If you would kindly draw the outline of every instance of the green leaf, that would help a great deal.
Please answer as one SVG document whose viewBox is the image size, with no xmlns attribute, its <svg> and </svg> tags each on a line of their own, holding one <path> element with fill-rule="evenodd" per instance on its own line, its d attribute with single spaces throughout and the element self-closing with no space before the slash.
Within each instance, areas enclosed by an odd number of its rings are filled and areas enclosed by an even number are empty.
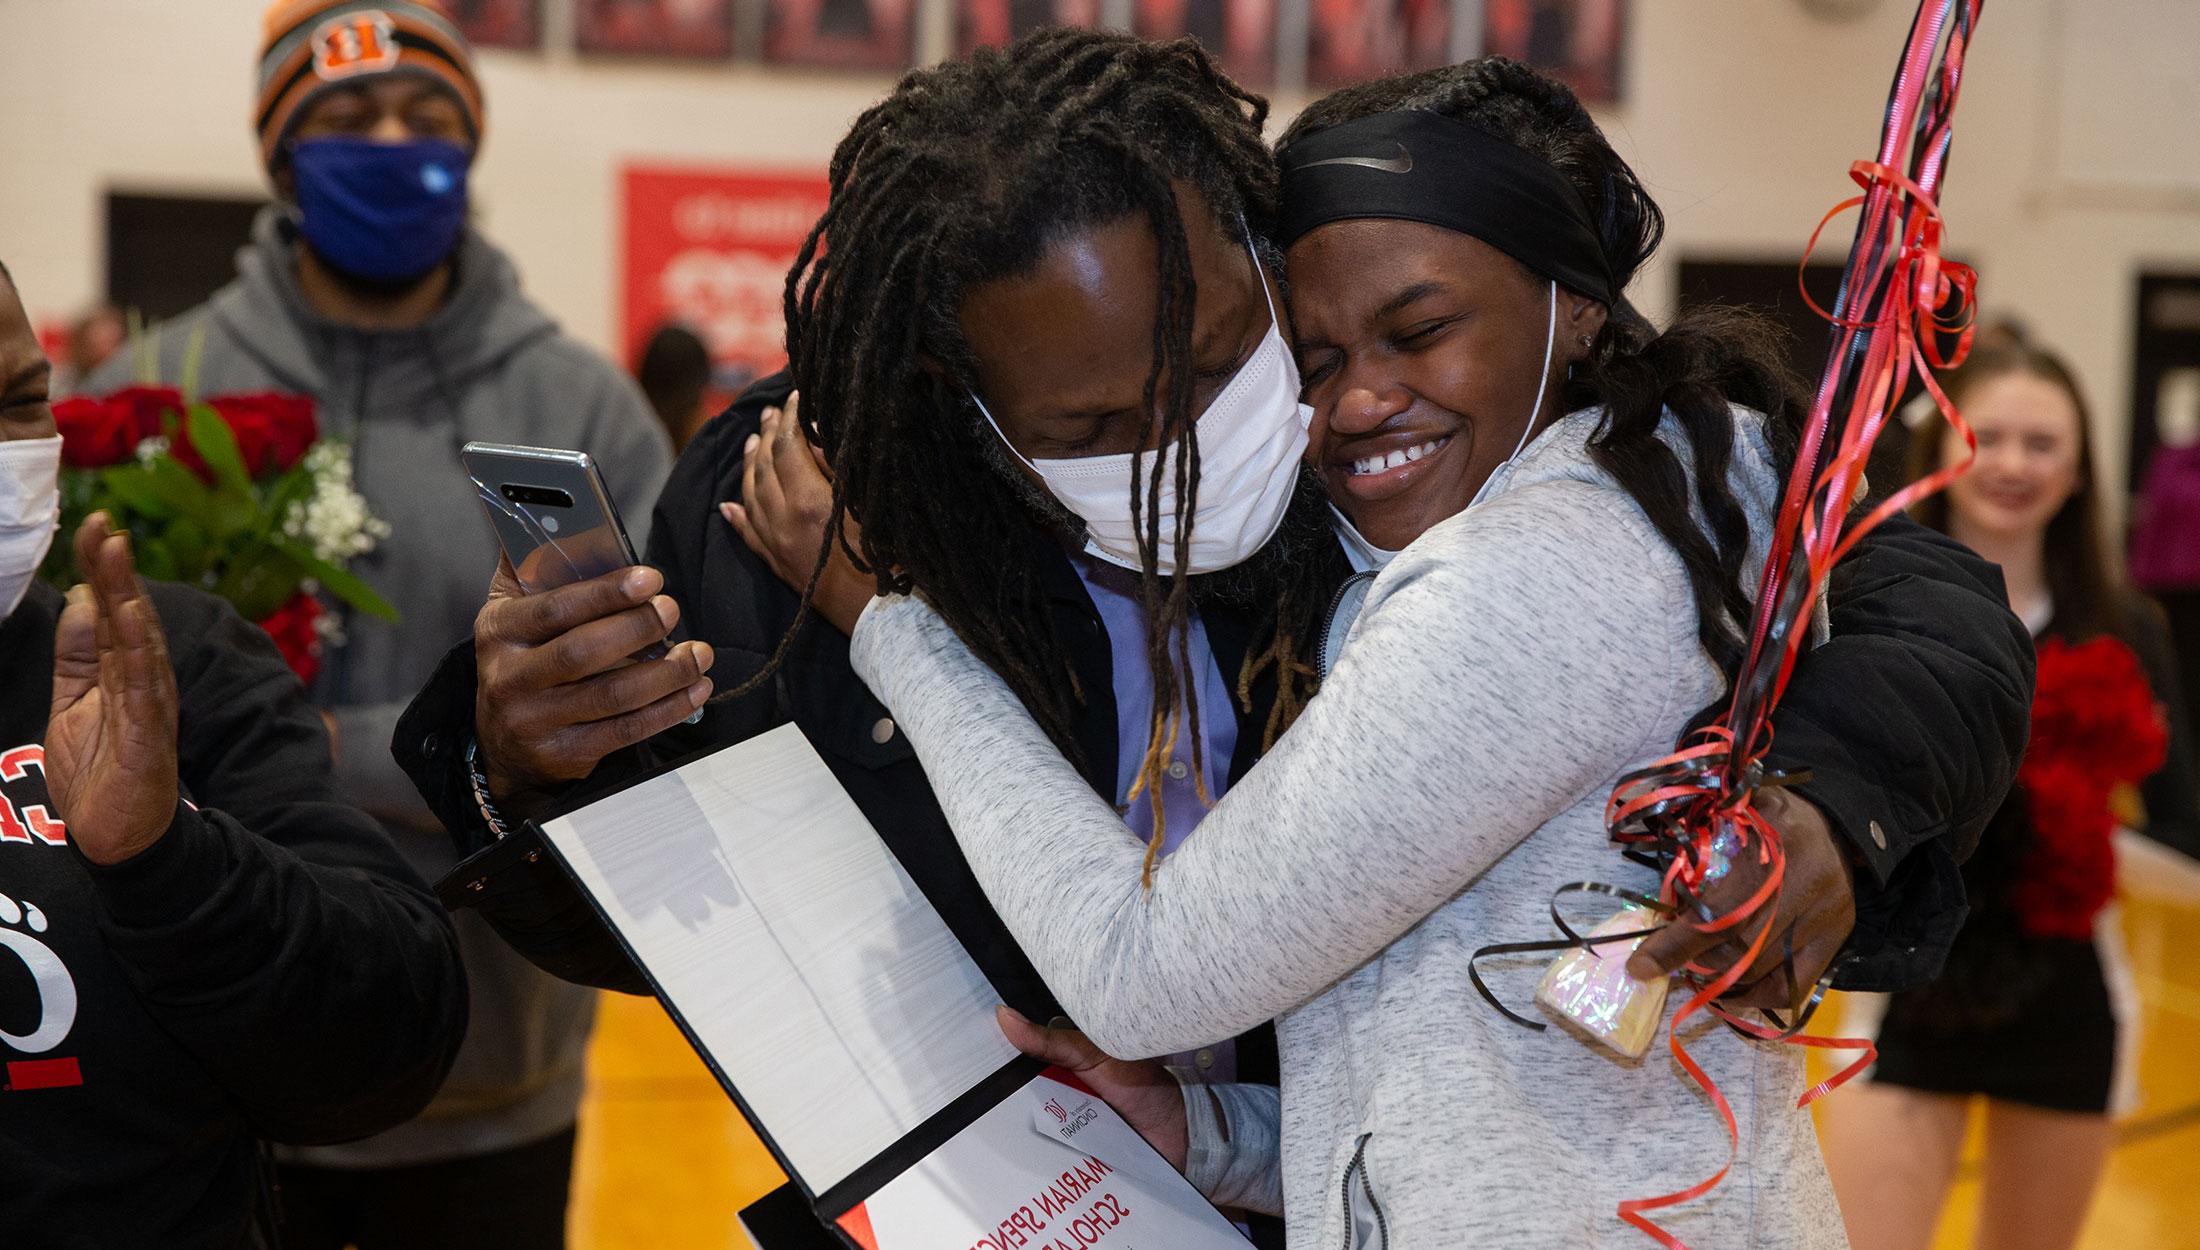
<svg viewBox="0 0 2200 1250">
<path fill-rule="evenodd" d="M 274 481 L 267 495 L 266 508 L 275 524 L 279 525 L 291 507 L 308 499 L 313 495 L 317 484 L 312 474 L 301 468 L 294 468 L 285 472 Z"/>
<path fill-rule="evenodd" d="M 400 618 L 395 609 L 360 578 L 317 557 L 307 548 L 293 540 L 283 539 L 276 542 L 280 549 L 303 568 L 308 576 L 319 582 L 322 588 L 354 608 L 394 624 Z"/>
<path fill-rule="evenodd" d="M 226 491 L 249 495 L 252 483 L 232 431 L 210 406 L 199 404 L 189 409 L 186 419 L 186 429 L 190 442 L 214 473 L 218 486 Z"/>
<path fill-rule="evenodd" d="M 294 562 L 288 553 L 264 546 L 256 546 L 234 556 L 213 588 L 215 594 L 229 602 L 246 619 L 256 622 L 271 614 L 296 594 L 305 571 Z"/>
<path fill-rule="evenodd" d="M 258 502 L 250 493 L 240 494 L 225 487 L 213 494 L 208 518 L 211 534 L 218 541 L 224 541 L 254 532 L 261 527 L 262 515 Z"/>
<path fill-rule="evenodd" d="M 153 580 L 168 581 L 180 581 L 177 566 L 168 547 L 158 539 L 140 540 L 133 533 L 132 552 L 137 570 L 142 577 Z"/>
<path fill-rule="evenodd" d="M 187 342 L 181 365 L 182 370 L 179 389 L 186 405 L 197 404 L 199 376 L 207 334 L 208 322 L 203 318 L 195 325 Z"/>
<path fill-rule="evenodd" d="M 147 468 L 151 488 L 169 512 L 190 517 L 212 530 L 214 501 L 212 492 L 188 469 L 171 457 L 161 456 L 151 461 Z"/>
<path fill-rule="evenodd" d="M 188 518 L 179 517 L 171 520 L 161 532 L 161 540 L 172 557 L 176 580 L 196 583 L 207 575 L 212 554 L 206 532 L 200 525 Z"/>
<path fill-rule="evenodd" d="M 164 519 L 174 514 L 167 497 L 156 485 L 153 470 L 141 466 L 127 465 L 105 469 L 100 474 L 102 486 L 122 507 L 150 519 Z"/>
</svg>

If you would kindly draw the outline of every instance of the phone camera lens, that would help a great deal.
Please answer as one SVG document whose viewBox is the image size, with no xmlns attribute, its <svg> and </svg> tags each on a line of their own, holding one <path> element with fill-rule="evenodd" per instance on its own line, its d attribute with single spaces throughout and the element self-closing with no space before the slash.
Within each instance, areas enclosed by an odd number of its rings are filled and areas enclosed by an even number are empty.
<svg viewBox="0 0 2200 1250">
<path fill-rule="evenodd" d="M 505 498 L 513 503 L 554 508 L 571 508 L 574 500 L 566 491 L 556 489 L 508 483 L 501 486 L 501 492 Z"/>
</svg>

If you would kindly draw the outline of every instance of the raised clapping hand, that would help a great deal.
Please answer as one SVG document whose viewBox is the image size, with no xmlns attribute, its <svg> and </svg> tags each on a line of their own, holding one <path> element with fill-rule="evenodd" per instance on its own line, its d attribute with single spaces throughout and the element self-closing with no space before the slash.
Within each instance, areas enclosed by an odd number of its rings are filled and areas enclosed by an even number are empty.
<svg viewBox="0 0 2200 1250">
<path fill-rule="evenodd" d="M 1757 791 L 1754 802 L 1778 833 L 1786 855 L 1785 875 L 1776 896 L 1775 927 L 1754 964 L 1721 1002 L 1728 1006 L 1792 1010 L 1831 965 L 1855 926 L 1855 901 L 1850 868 L 1824 816 L 1808 802 L 1778 788 Z M 1709 934 L 1683 916 L 1643 941 L 1630 958 L 1627 971 L 1638 980 L 1671 973 L 1692 963 L 1718 974 L 1733 965 L 1745 952 L 1756 922 Z M 1745 902 L 1762 886 L 1767 870 L 1752 854 L 1737 855 L 1727 874 L 1705 891 L 1705 900 L 1717 915 Z M 1791 934 L 1794 959 L 1786 958 Z"/>
<path fill-rule="evenodd" d="M 178 694 L 159 618 L 136 572 L 128 534 L 115 532 L 106 513 L 95 513 L 82 524 L 74 538 L 77 560 L 89 583 L 72 587 L 55 631 L 53 689 L 43 769 L 53 806 L 81 853 L 95 864 L 115 865 L 147 850 L 165 834 L 174 819 L 179 792 L 177 766 Z"/>
</svg>

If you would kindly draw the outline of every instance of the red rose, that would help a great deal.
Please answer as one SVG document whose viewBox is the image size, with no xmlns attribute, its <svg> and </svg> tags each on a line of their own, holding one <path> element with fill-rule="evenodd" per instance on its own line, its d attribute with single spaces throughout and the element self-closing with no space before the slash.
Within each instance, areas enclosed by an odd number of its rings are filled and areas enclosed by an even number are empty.
<svg viewBox="0 0 2200 1250">
<path fill-rule="evenodd" d="M 180 418 L 184 405 L 180 391 L 172 387 L 133 386 L 120 389 L 109 396 L 107 401 L 123 414 L 123 419 L 134 433 L 134 442 L 166 434 L 166 419 Z"/>
<path fill-rule="evenodd" d="M 53 413 L 63 444 L 63 461 L 69 467 L 83 469 L 100 468 L 125 462 L 130 458 L 137 442 L 124 409 L 108 400 L 85 397 L 75 397 L 53 404 Z"/>
<path fill-rule="evenodd" d="M 301 591 L 257 624 L 271 637 L 285 661 L 302 682 L 310 685 L 317 674 L 321 658 L 321 639 L 315 624 L 322 610 L 318 600 L 311 594 Z"/>
<path fill-rule="evenodd" d="M 244 429 L 251 429 L 259 456 L 246 455 L 247 467 L 255 477 L 268 472 L 285 472 L 298 464 L 318 437 L 314 402 L 309 396 L 269 392 L 215 397 L 207 401 L 239 435 L 240 450 L 245 443 Z"/>
<path fill-rule="evenodd" d="M 164 433 L 163 414 L 181 411 L 181 395 L 172 388 L 129 387 L 104 398 L 76 397 L 54 404 L 54 415 L 64 442 L 64 463 L 75 468 L 98 468 L 129 462 L 141 440 Z"/>
</svg>

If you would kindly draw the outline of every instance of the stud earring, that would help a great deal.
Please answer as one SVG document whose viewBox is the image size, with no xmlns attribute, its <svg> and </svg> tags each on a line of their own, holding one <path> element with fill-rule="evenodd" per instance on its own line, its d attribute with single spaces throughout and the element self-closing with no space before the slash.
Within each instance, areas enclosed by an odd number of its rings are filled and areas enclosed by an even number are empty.
<svg viewBox="0 0 2200 1250">
<path fill-rule="evenodd" d="M 1585 349 L 1590 348 L 1593 342 L 1592 337 L 1588 335 L 1583 335 L 1578 337 L 1580 345 Z"/>
</svg>

